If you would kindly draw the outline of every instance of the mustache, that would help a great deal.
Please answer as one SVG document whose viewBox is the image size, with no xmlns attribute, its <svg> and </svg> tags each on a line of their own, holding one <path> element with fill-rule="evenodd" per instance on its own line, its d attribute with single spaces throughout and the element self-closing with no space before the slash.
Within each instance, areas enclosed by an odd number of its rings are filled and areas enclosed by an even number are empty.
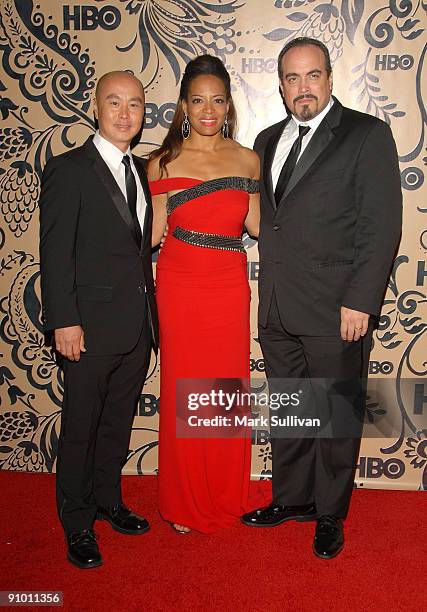
<svg viewBox="0 0 427 612">
<path fill-rule="evenodd" d="M 295 103 L 300 100 L 305 99 L 310 99 L 317 100 L 319 99 L 315 96 L 311 94 L 304 94 L 306 95 L 301 95 L 295 98 L 293 101 Z"/>
</svg>

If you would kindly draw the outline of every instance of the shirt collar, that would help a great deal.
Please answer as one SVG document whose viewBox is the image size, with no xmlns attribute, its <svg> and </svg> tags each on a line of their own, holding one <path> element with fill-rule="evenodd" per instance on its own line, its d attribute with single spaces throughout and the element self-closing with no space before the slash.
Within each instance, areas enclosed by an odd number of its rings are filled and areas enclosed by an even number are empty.
<svg viewBox="0 0 427 612">
<path fill-rule="evenodd" d="M 311 132 L 315 131 L 331 108 L 333 106 L 334 102 L 333 98 L 331 97 L 328 103 L 324 109 L 318 115 L 311 119 L 307 121 L 302 121 L 298 119 L 292 114 L 292 118 L 297 128 L 300 125 L 305 125 L 310 127 Z"/>
<path fill-rule="evenodd" d="M 99 130 L 97 130 L 93 138 L 93 143 L 97 148 L 103 159 L 109 163 L 109 165 L 116 169 L 119 169 L 123 159 L 124 155 L 128 155 L 132 161 L 132 156 L 129 147 L 125 154 L 114 145 L 110 142 L 100 135 Z"/>
</svg>

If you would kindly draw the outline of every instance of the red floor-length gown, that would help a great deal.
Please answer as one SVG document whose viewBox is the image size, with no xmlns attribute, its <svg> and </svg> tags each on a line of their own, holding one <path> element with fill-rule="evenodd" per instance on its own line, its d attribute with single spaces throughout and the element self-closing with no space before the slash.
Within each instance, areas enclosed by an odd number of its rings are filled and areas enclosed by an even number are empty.
<svg viewBox="0 0 427 612">
<path fill-rule="evenodd" d="M 250 340 L 250 291 L 247 279 L 247 258 L 240 239 L 249 203 L 249 194 L 258 191 L 258 182 L 244 177 L 226 177 L 205 181 L 189 178 L 169 178 L 151 182 L 150 188 L 153 195 L 177 190 L 167 201 L 169 232 L 158 259 L 156 287 L 160 324 L 161 377 L 159 449 L 159 508 L 163 519 L 206 533 L 212 533 L 233 523 L 244 513 L 267 501 L 264 487 L 252 487 L 249 492 L 251 454 L 251 437 L 229 438 L 176 438 L 176 381 L 180 378 L 249 378 Z"/>
</svg>

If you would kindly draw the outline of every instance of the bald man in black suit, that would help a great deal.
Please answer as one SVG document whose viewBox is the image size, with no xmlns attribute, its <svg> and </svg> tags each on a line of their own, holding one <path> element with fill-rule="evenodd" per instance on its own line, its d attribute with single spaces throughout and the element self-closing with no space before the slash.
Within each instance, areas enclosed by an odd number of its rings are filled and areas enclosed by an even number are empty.
<svg viewBox="0 0 427 612">
<path fill-rule="evenodd" d="M 101 566 L 102 560 L 93 529 L 95 518 L 107 520 L 117 532 L 137 536 L 148 531 L 149 522 L 123 505 L 120 482 L 121 468 L 126 461 L 133 419 L 149 364 L 151 348 L 157 346 L 158 331 L 151 258 L 152 205 L 143 162 L 130 153 L 130 143 L 141 129 L 144 113 L 144 90 L 139 80 L 126 72 L 112 72 L 103 76 L 97 84 L 95 109 L 100 129 L 80 147 L 49 160 L 43 174 L 40 208 L 40 246 L 42 293 L 45 330 L 53 332 L 56 348 L 63 358 L 64 394 L 57 466 L 57 506 L 68 544 L 67 559 L 79 568 L 86 569 Z"/>
</svg>

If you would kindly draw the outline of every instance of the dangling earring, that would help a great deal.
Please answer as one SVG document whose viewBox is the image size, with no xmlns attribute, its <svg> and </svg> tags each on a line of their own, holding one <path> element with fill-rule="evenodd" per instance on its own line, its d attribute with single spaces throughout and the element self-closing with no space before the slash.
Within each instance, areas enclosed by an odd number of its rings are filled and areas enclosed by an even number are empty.
<svg viewBox="0 0 427 612">
<path fill-rule="evenodd" d="M 222 134 L 224 139 L 227 139 L 229 136 L 229 129 L 227 117 L 226 115 L 222 128 Z"/>
<path fill-rule="evenodd" d="M 183 140 L 184 139 L 188 139 L 190 135 L 191 128 L 190 123 L 188 119 L 188 115 L 184 112 L 184 119 L 182 123 L 182 130 L 181 128 Z"/>
</svg>

